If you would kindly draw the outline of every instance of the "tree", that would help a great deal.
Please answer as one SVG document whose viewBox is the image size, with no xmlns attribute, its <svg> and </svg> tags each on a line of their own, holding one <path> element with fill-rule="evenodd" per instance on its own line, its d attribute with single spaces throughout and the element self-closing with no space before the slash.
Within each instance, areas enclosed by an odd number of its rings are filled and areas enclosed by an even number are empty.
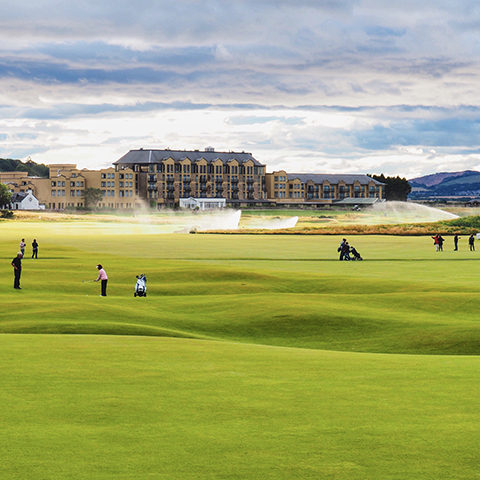
<svg viewBox="0 0 480 480">
<path fill-rule="evenodd" d="M 10 204 L 12 196 L 12 194 L 6 184 L 0 183 L 0 207 L 5 207 L 5 206 Z"/>
<path fill-rule="evenodd" d="M 36 176 L 46 178 L 48 178 L 49 174 L 49 167 L 43 164 L 37 164 L 29 157 L 25 163 L 18 160 L 10 159 L 6 159 L 0 158 L 0 172 L 19 171 L 27 172 L 29 176 Z"/>
<path fill-rule="evenodd" d="M 96 212 L 97 205 L 103 198 L 103 190 L 98 188 L 89 187 L 87 188 L 86 188 L 84 192 L 85 204 L 86 207 L 93 207 Z"/>
<path fill-rule="evenodd" d="M 383 173 L 380 175 L 368 175 L 372 178 L 385 184 L 386 184 L 385 191 L 385 197 L 387 201 L 407 201 L 409 193 L 411 192 L 412 188 L 406 178 L 396 177 L 385 177 Z"/>
</svg>

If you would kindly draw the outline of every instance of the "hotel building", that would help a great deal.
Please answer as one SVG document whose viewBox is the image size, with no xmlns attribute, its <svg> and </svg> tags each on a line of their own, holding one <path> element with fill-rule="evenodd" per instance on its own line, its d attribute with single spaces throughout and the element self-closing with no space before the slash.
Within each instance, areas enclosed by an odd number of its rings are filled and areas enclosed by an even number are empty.
<svg viewBox="0 0 480 480">
<path fill-rule="evenodd" d="M 0 172 L 0 182 L 7 184 L 13 193 L 23 193 L 30 189 L 39 202 L 49 209 L 64 209 L 68 207 L 85 207 L 85 188 L 95 188 L 103 190 L 103 198 L 98 207 L 108 207 L 114 209 L 121 209 L 134 208 L 139 199 L 137 192 L 137 175 L 131 170 L 127 168 L 117 173 L 114 167 L 98 170 L 79 169 L 73 164 L 57 164 L 49 166 L 49 178 L 29 177 L 26 172 Z"/>
<path fill-rule="evenodd" d="M 337 203 L 372 203 L 375 199 L 380 200 L 385 198 L 385 185 L 366 175 L 356 174 L 293 174 L 283 170 L 266 174 L 266 182 L 267 198 L 279 205 L 292 204 L 300 204 L 321 205 Z"/>
<path fill-rule="evenodd" d="M 271 205 L 288 206 L 318 206 L 336 204 L 372 203 L 385 198 L 385 185 L 365 175 L 343 174 L 292 174 L 283 170 L 266 173 L 266 166 L 255 159 L 250 152 L 217 152 L 210 147 L 202 151 L 143 149 L 131 150 L 108 168 L 97 170 L 79 169 L 73 164 L 63 164 L 49 165 L 49 178 L 29 177 L 26 172 L 0 172 L 0 182 L 7 184 L 13 193 L 23 193 L 31 189 L 33 194 L 45 208 L 58 209 L 85 207 L 85 189 L 90 188 L 102 189 L 103 197 L 97 206 L 114 209 L 132 209 L 146 203 L 157 208 L 176 207 L 190 199 L 215 199 L 215 202 L 234 207 Z"/>
<path fill-rule="evenodd" d="M 242 205 L 267 203 L 267 194 L 265 186 L 265 172 L 266 166 L 257 161 L 250 153 L 240 152 L 217 152 L 210 147 L 203 151 L 197 150 L 191 151 L 165 150 L 132 150 L 114 163 L 117 172 L 122 172 L 126 167 L 138 175 L 139 189 L 151 204 L 156 203 L 159 209 L 164 206 L 171 207 L 178 205 L 180 198 L 225 198 L 227 203 L 231 205 Z"/>
</svg>

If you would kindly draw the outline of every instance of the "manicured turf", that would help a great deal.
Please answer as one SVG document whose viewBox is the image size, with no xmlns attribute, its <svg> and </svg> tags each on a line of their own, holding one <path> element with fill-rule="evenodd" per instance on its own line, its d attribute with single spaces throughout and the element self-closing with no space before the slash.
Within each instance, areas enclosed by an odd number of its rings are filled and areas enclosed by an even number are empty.
<svg viewBox="0 0 480 480">
<path fill-rule="evenodd" d="M 468 252 L 465 238 L 456 253 L 449 237 L 444 252 L 436 253 L 429 237 L 358 237 L 349 239 L 365 257 L 364 262 L 337 262 L 339 237 L 271 236 L 155 235 L 151 227 L 92 223 L 1 222 L 0 311 L 1 410 L 0 459 L 2 478 L 143 479 L 307 479 L 474 479 L 480 475 L 477 459 L 479 410 L 478 377 L 480 348 L 478 274 L 480 252 Z M 14 291 L 11 261 L 22 237 L 40 241 L 38 261 L 25 256 L 21 291 Z M 99 284 L 81 282 L 96 278 L 95 264 L 101 262 L 110 276 L 107 298 L 99 298 Z M 148 297 L 133 298 L 135 274 L 147 273 Z"/>
</svg>

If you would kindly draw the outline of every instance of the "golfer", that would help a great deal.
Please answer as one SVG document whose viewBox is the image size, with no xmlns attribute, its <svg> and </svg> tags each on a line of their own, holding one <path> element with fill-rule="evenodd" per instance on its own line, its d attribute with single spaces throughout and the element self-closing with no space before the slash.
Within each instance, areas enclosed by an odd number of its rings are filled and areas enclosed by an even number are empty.
<svg viewBox="0 0 480 480">
<path fill-rule="evenodd" d="M 16 257 L 12 260 L 11 264 L 14 268 L 14 288 L 17 289 L 21 289 L 20 284 L 20 280 L 22 268 L 21 260 L 23 256 L 21 252 L 18 252 Z"/>
<path fill-rule="evenodd" d="M 20 250 L 22 254 L 23 257 L 25 253 L 26 242 L 25 244 L 25 239 L 22 239 L 20 243 Z"/>
<path fill-rule="evenodd" d="M 35 238 L 32 243 L 32 260 L 33 258 L 37 259 L 38 251 L 38 244 Z"/>
<path fill-rule="evenodd" d="M 98 278 L 94 281 L 99 282 L 97 281 L 101 280 L 101 295 L 99 296 L 107 296 L 106 293 L 108 278 L 107 274 L 106 273 L 101 264 L 99 264 L 95 267 L 99 270 L 99 273 Z"/>
</svg>

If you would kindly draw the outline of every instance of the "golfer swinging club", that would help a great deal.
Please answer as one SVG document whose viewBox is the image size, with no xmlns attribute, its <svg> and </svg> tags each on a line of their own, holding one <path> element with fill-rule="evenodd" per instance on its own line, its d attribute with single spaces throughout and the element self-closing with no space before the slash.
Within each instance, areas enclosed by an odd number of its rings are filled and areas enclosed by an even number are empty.
<svg viewBox="0 0 480 480">
<path fill-rule="evenodd" d="M 106 295 L 107 297 L 106 292 L 108 277 L 106 273 L 101 264 L 99 264 L 95 267 L 99 270 L 99 273 L 98 278 L 94 281 L 99 282 L 97 281 L 101 280 L 101 296 L 105 297 Z"/>
</svg>

